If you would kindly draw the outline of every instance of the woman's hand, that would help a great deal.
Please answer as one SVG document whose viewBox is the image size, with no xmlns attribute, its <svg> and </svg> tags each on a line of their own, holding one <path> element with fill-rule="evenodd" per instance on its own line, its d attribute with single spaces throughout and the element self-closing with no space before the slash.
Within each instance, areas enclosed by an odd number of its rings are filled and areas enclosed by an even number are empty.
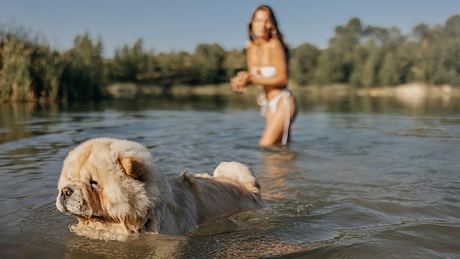
<svg viewBox="0 0 460 259">
<path fill-rule="evenodd" d="M 246 71 L 241 71 L 237 73 L 237 75 L 232 78 L 231 78 L 230 82 L 231 84 L 232 90 L 237 93 L 245 93 L 247 90 L 248 86 L 250 82 L 250 77 L 248 72 Z"/>
</svg>

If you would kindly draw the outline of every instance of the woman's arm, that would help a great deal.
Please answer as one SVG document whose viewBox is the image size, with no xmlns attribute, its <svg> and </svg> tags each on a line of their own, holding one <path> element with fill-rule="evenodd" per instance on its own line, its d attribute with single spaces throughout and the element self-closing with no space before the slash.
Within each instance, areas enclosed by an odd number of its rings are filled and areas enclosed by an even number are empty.
<svg viewBox="0 0 460 259">
<path fill-rule="evenodd" d="M 230 83 L 233 91 L 238 93 L 242 93 L 246 92 L 248 87 L 250 83 L 250 73 L 247 71 L 239 71 L 235 76 L 231 78 Z M 246 50 L 245 48 L 246 54 L 246 59 L 248 70 L 251 66 L 252 61 L 249 54 L 252 43 L 248 41 L 246 44 Z"/>
<path fill-rule="evenodd" d="M 231 86 L 233 91 L 237 93 L 242 93 L 246 92 L 249 85 L 249 75 L 247 71 L 241 71 L 237 73 L 237 75 L 232 78 L 231 77 L 230 84 Z"/>
</svg>

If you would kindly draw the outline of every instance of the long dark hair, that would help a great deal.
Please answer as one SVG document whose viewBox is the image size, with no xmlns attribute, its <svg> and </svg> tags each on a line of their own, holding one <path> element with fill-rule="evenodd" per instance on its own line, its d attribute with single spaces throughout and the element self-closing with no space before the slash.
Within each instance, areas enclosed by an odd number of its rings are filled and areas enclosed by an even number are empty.
<svg viewBox="0 0 460 259">
<path fill-rule="evenodd" d="M 274 38 L 278 39 L 281 43 L 285 52 L 286 60 L 287 62 L 289 59 L 289 51 L 284 41 L 283 36 L 281 32 L 278 27 L 278 23 L 273 10 L 270 6 L 266 5 L 259 5 L 254 11 L 251 17 L 248 27 L 248 37 L 251 42 L 255 42 L 253 41 L 257 38 L 256 37 L 253 33 L 252 28 L 252 23 L 254 19 L 256 12 L 260 10 L 265 11 L 269 14 L 269 18 L 272 25 L 272 27 L 269 33 L 268 37 L 269 39 Z"/>
</svg>

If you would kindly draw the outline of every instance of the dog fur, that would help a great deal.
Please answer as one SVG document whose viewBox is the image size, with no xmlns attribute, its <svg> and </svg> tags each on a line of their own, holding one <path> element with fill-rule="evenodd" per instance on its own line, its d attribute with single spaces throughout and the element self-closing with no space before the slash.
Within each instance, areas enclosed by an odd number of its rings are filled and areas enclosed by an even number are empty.
<svg viewBox="0 0 460 259">
<path fill-rule="evenodd" d="M 185 172 L 175 179 L 168 180 L 155 164 L 147 148 L 140 144 L 131 141 L 109 138 L 95 138 L 82 143 L 69 153 L 65 159 L 58 184 L 58 195 L 56 201 L 56 207 L 60 212 L 76 216 L 79 222 L 69 228 L 77 234 L 95 239 L 124 241 L 142 232 L 149 232 L 165 234 L 185 234 L 198 224 L 245 210 L 261 208 L 265 206 L 260 194 L 260 186 L 247 166 L 237 162 L 222 162 L 215 169 L 212 176 L 207 174 L 192 174 Z"/>
</svg>

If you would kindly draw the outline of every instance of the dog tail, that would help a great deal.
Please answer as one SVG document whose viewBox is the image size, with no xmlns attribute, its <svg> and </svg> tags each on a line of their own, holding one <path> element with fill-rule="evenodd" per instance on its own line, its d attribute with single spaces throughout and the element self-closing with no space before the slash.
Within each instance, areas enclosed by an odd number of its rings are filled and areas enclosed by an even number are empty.
<svg viewBox="0 0 460 259">
<path fill-rule="evenodd" d="M 251 171 L 248 166 L 238 162 L 233 161 L 231 162 L 221 162 L 216 168 L 213 173 L 213 177 L 224 177 L 229 178 L 237 182 L 244 187 L 249 191 L 255 194 L 260 194 L 260 186 L 256 179 Z"/>
</svg>

